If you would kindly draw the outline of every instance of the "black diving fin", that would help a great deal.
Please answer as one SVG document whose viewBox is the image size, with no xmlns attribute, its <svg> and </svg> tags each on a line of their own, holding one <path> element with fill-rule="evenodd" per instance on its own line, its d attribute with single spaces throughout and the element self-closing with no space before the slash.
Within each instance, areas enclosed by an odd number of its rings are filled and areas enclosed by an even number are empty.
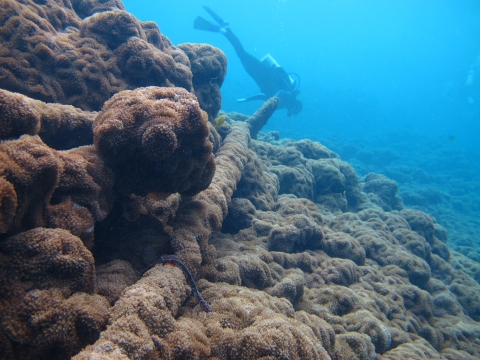
<svg viewBox="0 0 480 360">
<path fill-rule="evenodd" d="M 194 21 L 194 29 L 202 30 L 206 31 L 215 32 L 219 32 L 221 28 L 217 25 L 211 23 L 205 19 L 199 16 L 197 16 L 197 17 Z"/>
<path fill-rule="evenodd" d="M 224 28 L 229 27 L 229 25 L 228 21 L 223 20 L 223 19 L 207 6 L 203 6 L 203 7 L 212 18 L 218 23 L 220 27 Z"/>
</svg>

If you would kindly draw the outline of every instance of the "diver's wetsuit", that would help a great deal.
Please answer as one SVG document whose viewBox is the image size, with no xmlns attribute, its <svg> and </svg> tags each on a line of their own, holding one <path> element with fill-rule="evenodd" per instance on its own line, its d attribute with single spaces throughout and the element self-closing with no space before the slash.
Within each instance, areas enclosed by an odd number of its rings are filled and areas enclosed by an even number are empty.
<svg viewBox="0 0 480 360">
<path fill-rule="evenodd" d="M 229 28 L 229 24 L 209 8 L 206 6 L 202 6 L 214 19 L 219 25 L 212 24 L 198 15 L 194 22 L 194 28 L 207 31 L 220 32 L 227 38 L 234 48 L 245 69 L 261 89 L 262 94 L 255 95 L 238 101 L 265 100 L 273 96 L 279 97 L 280 101 L 280 107 L 286 108 L 289 116 L 298 114 L 302 109 L 302 103 L 295 98 L 299 92 L 297 88 L 298 84 L 292 80 L 282 67 L 281 67 L 273 61 L 263 60 L 259 60 L 250 54 L 246 52 L 239 40 Z"/>
<path fill-rule="evenodd" d="M 264 63 L 245 51 L 241 43 L 234 33 L 227 27 L 224 32 L 222 32 L 232 45 L 234 48 L 243 66 L 247 72 L 254 80 L 260 88 L 262 93 L 265 94 L 264 100 L 276 95 L 281 90 L 293 93 L 294 90 L 290 84 L 290 78 L 283 68 L 279 67 L 271 67 L 265 64 Z"/>
</svg>

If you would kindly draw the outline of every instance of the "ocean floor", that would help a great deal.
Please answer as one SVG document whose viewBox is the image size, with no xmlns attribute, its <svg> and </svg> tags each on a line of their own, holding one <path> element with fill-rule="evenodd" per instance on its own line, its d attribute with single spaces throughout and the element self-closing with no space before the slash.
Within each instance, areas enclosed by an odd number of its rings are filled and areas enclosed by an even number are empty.
<svg viewBox="0 0 480 360">
<path fill-rule="evenodd" d="M 120 0 L 99 1 L 7 0 L 2 3 L 0 30 L 0 359 L 378 359 L 478 359 L 480 355 L 480 270 L 477 253 L 478 171 L 451 140 L 414 147 L 407 137 L 372 139 L 373 146 L 329 140 L 322 141 L 280 139 L 278 132 L 261 132 L 280 103 L 276 96 L 265 101 L 254 114 L 221 113 L 221 87 L 226 74 L 227 58 L 221 50 L 205 43 L 173 45 L 154 22 L 142 22 L 126 12 Z"/>
</svg>

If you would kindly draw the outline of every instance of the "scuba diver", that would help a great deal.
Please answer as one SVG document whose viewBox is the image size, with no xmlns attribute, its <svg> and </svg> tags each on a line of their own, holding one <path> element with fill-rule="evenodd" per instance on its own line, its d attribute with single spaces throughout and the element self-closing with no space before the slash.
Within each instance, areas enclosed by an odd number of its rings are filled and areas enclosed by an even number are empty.
<svg viewBox="0 0 480 360">
<path fill-rule="evenodd" d="M 265 55 L 261 60 L 259 60 L 245 51 L 239 40 L 231 30 L 228 22 L 224 20 L 220 17 L 207 6 L 202 6 L 207 12 L 219 25 L 213 24 L 198 15 L 194 22 L 194 28 L 201 30 L 222 33 L 233 46 L 243 66 L 247 72 L 259 86 L 262 93 L 243 99 L 236 100 L 238 101 L 266 100 L 274 95 L 280 98 L 280 107 L 286 108 L 288 116 L 297 115 L 302 109 L 302 103 L 296 98 L 299 93 L 299 77 L 295 74 L 288 74 L 273 58 L 270 54 Z M 295 75 L 297 80 L 292 79 L 291 75 Z"/>
<path fill-rule="evenodd" d="M 469 104 L 473 104 L 474 102 L 474 89 L 475 77 L 477 72 L 480 72 L 480 55 L 478 55 L 475 63 L 471 65 L 465 83 L 466 88 L 468 92 L 468 96 L 467 100 Z"/>
</svg>

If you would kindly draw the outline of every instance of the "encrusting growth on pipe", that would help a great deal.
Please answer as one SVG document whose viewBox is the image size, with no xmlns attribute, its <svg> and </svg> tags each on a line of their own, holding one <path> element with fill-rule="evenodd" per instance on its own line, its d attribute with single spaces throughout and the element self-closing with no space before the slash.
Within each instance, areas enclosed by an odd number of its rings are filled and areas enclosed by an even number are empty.
<svg viewBox="0 0 480 360">
<path fill-rule="evenodd" d="M 274 112 L 279 106 L 280 100 L 278 97 L 275 96 L 270 98 L 262 104 L 262 107 L 255 112 L 251 117 L 246 120 L 250 131 L 250 135 L 252 139 L 256 139 L 257 135 L 266 124 Z"/>
<path fill-rule="evenodd" d="M 192 274 L 184 263 L 177 257 L 173 255 L 164 255 L 157 260 L 153 266 L 157 264 L 173 265 L 180 268 L 183 272 L 192 290 L 192 293 L 197 300 L 198 300 L 199 304 L 204 311 L 208 313 L 213 312 L 208 304 L 203 298 L 199 292 Z"/>
</svg>

